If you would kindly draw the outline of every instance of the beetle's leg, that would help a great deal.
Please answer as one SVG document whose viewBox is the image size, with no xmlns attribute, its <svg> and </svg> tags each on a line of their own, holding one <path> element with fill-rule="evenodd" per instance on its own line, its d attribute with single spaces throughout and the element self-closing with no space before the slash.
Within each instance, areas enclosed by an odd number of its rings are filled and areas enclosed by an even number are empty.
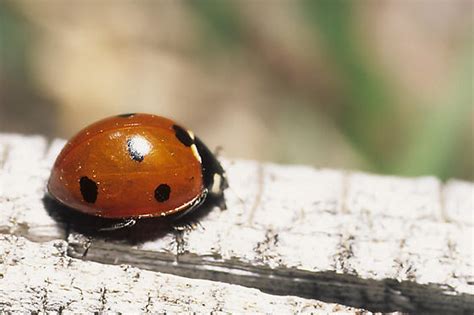
<svg viewBox="0 0 474 315">
<path fill-rule="evenodd" d="M 183 222 L 175 221 L 172 226 L 173 230 L 177 232 L 190 231 L 197 230 L 195 229 L 200 228 L 204 229 L 204 227 L 198 222 L 200 221 L 193 221 Z"/>
<path fill-rule="evenodd" d="M 130 227 L 136 224 L 136 220 L 131 218 L 129 219 L 124 219 L 124 220 L 117 223 L 111 225 L 107 227 L 100 228 L 99 231 L 113 231 L 121 229 L 128 227 Z"/>
<path fill-rule="evenodd" d="M 178 220 L 190 214 L 195 210 L 199 208 L 205 201 L 208 194 L 208 190 L 206 189 L 204 189 L 200 197 L 197 199 L 195 201 L 189 208 L 181 212 L 174 215 L 174 220 Z"/>
</svg>

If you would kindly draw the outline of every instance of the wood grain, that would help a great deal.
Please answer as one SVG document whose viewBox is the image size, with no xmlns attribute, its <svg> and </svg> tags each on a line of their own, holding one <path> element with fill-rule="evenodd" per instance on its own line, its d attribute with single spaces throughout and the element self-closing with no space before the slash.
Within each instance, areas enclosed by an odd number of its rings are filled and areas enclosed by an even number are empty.
<svg viewBox="0 0 474 315">
<path fill-rule="evenodd" d="M 342 314 L 367 313 L 357 309 L 329 303 L 289 296 L 283 297 L 266 294 L 255 289 L 205 280 L 192 280 L 176 276 L 147 271 L 126 265 L 114 266 L 79 260 L 67 256 L 67 242 L 59 240 L 42 243 L 31 242 L 21 237 L 0 234 L 0 308 L 2 312 L 23 313 L 55 312 L 68 313 L 117 312 L 126 314 L 133 313 L 152 314 L 165 311 L 172 313 L 193 312 L 260 313 L 307 313 L 316 312 L 320 314 Z"/>
<path fill-rule="evenodd" d="M 453 180 L 443 183 L 434 177 L 402 178 L 336 170 L 319 169 L 306 166 L 287 166 L 238 160 L 223 160 L 229 179 L 230 187 L 226 192 L 227 210 L 214 209 L 199 218 L 195 228 L 176 232 L 166 224 L 154 221 L 143 222 L 132 228 L 114 233 L 96 233 L 82 229 L 67 218 L 55 216 L 56 206 L 44 200 L 44 187 L 54 158 L 64 143 L 61 139 L 49 143 L 41 137 L 27 137 L 15 135 L 0 135 L 0 233 L 24 237 L 34 242 L 67 240 L 67 256 L 109 265 L 126 264 L 140 269 L 173 274 L 185 277 L 192 283 L 194 278 L 236 284 L 259 289 L 273 295 L 292 295 L 378 311 L 393 311 L 437 313 L 474 312 L 473 231 L 474 187 L 472 183 Z"/>
</svg>

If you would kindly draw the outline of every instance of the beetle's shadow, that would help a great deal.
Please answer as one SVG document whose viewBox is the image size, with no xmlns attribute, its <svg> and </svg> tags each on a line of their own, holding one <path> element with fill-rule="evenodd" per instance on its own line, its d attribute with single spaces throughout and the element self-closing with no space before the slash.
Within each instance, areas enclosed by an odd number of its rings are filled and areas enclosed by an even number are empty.
<svg viewBox="0 0 474 315">
<path fill-rule="evenodd" d="M 42 201 L 49 215 L 65 228 L 67 234 L 74 233 L 79 233 L 92 238 L 98 238 L 121 241 L 132 244 L 137 244 L 158 239 L 170 233 L 178 231 L 177 227 L 182 227 L 198 222 L 206 216 L 212 210 L 220 211 L 216 206 L 222 201 L 211 198 L 207 198 L 205 202 L 196 209 L 182 217 L 178 215 L 171 215 L 164 217 L 158 217 L 137 219 L 135 224 L 112 230 L 103 230 L 124 222 L 124 220 L 103 218 L 85 214 L 64 205 L 60 203 L 46 193 Z"/>
</svg>

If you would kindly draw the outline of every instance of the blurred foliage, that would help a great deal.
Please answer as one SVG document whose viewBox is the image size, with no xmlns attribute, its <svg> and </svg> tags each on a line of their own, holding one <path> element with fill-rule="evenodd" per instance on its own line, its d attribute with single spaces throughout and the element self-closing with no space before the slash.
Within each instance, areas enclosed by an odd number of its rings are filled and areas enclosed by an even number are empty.
<svg viewBox="0 0 474 315">
<path fill-rule="evenodd" d="M 279 147 L 287 148 L 307 157 L 315 154 L 312 150 L 303 147 L 307 141 L 303 134 L 314 140 L 314 145 L 324 143 L 319 124 L 334 126 L 357 155 L 365 162 L 357 164 L 372 171 L 407 175 L 420 175 L 431 174 L 446 178 L 455 176 L 470 179 L 474 179 L 472 143 L 473 139 L 472 50 L 472 39 L 469 33 L 463 56 L 459 56 L 456 70 L 452 69 L 450 84 L 436 104 L 419 105 L 420 99 L 413 95 L 400 96 L 401 90 L 381 63 L 358 27 L 360 10 L 367 4 L 344 0 L 303 0 L 295 3 L 314 44 L 314 60 L 323 57 L 335 84 L 328 88 L 322 83 L 317 88 L 312 80 L 318 68 L 304 64 L 298 69 L 296 80 L 287 73 L 294 74 L 278 59 L 272 60 L 273 55 L 278 56 L 278 47 L 262 48 L 266 42 L 256 30 L 256 22 L 249 23 L 249 12 L 243 12 L 244 1 L 201 0 L 184 2 L 185 7 L 202 27 L 196 31 L 201 51 L 211 52 L 213 56 L 246 60 L 273 89 L 272 107 L 263 106 L 254 112 L 265 122 L 275 114 L 277 127 L 269 125 L 277 134 L 280 127 L 286 134 L 278 137 L 282 141 Z M 26 23 L 10 2 L 0 1 L 0 76 L 14 81 L 17 74 L 22 80 L 28 81 L 28 46 L 33 33 L 25 32 Z M 301 162 L 296 155 L 281 151 L 271 159 L 287 162 Z M 274 98 L 281 98 L 280 104 L 274 102 Z M 341 154 L 345 154 L 346 149 L 340 149 Z M 319 164 L 315 156 L 314 164 Z"/>
<path fill-rule="evenodd" d="M 241 22 L 232 2 L 216 0 L 207 0 L 203 1 L 190 1 L 188 2 L 191 8 L 195 10 L 196 14 L 200 15 L 205 22 L 206 27 L 205 32 L 208 35 L 209 41 L 216 41 L 219 47 L 227 49 L 231 49 L 241 44 L 242 39 L 241 28 Z"/>
<path fill-rule="evenodd" d="M 46 101 L 44 96 L 39 93 L 31 73 L 32 42 L 35 34 L 31 26 L 18 9 L 10 2 L 0 0 L 0 112 L 5 118 L 0 120 L 0 130 L 5 129 L 12 129 L 22 132 L 34 132 L 39 128 L 43 134 L 49 134 L 54 128 L 51 120 L 54 116 L 55 111 L 50 101 Z M 38 106 L 42 106 L 49 111 L 51 115 L 38 119 Z"/>
<path fill-rule="evenodd" d="M 463 135 L 467 129 L 472 131 L 471 119 L 473 110 L 472 85 L 472 50 L 468 48 L 469 54 L 462 66 L 462 75 L 454 81 L 454 90 L 442 106 L 436 106 L 431 113 L 419 112 L 415 127 L 411 131 L 404 149 L 399 155 L 393 156 L 393 144 L 399 143 L 402 132 L 397 133 L 397 129 L 404 126 L 404 117 L 397 112 L 396 96 L 391 93 L 390 84 L 373 59 L 365 50 L 354 31 L 354 2 L 343 0 L 303 0 L 301 4 L 301 8 L 318 39 L 322 37 L 326 52 L 343 81 L 343 95 L 334 106 L 340 108 L 329 112 L 331 117 L 356 149 L 361 153 L 374 171 L 409 175 L 432 174 L 445 178 L 455 175 L 473 179 L 472 169 L 468 175 L 456 171 L 457 165 L 451 162 L 465 154 L 472 159 L 472 147 L 461 147 Z M 190 1 L 207 26 L 206 32 L 216 38 L 224 48 L 234 47 L 242 44 L 242 30 L 238 13 L 231 3 L 216 0 Z"/>
<path fill-rule="evenodd" d="M 1 62 L 0 64 L 2 71 L 6 73 L 11 80 L 28 80 L 28 44 L 30 41 L 27 25 L 15 8 L 7 2 L 3 1 L 0 1 L 0 58 Z"/>
<path fill-rule="evenodd" d="M 339 101 L 340 112 L 334 113 L 333 118 L 347 137 L 361 151 L 377 171 L 389 171 L 387 140 L 380 138 L 381 131 L 387 135 L 393 135 L 390 125 L 380 123 L 386 117 L 391 117 L 395 114 L 394 105 L 388 91 L 382 75 L 375 70 L 373 65 L 369 62 L 369 58 L 359 46 L 354 33 L 353 8 L 353 2 L 341 0 L 328 0 L 318 1 L 304 0 L 304 7 L 315 33 L 322 35 L 327 53 L 331 58 L 333 63 L 337 68 L 344 85 L 344 94 Z"/>
<path fill-rule="evenodd" d="M 453 86 L 449 87 L 448 92 L 440 105 L 436 107 L 434 111 L 420 114 L 419 124 L 411 131 L 412 136 L 407 147 L 403 152 L 399 163 L 393 166 L 397 173 L 410 175 L 423 173 L 427 174 L 433 173 L 443 178 L 448 178 L 463 165 L 456 165 L 452 161 L 461 160 L 465 157 L 473 159 L 473 150 L 472 143 L 463 144 L 463 135 L 467 133 L 473 134 L 472 120 L 473 108 L 473 97 L 472 90 L 473 86 L 472 75 L 473 66 L 472 59 L 472 46 L 470 45 L 466 48 L 467 56 L 461 59 L 454 75 Z M 472 170 L 468 177 L 473 178 Z"/>
</svg>

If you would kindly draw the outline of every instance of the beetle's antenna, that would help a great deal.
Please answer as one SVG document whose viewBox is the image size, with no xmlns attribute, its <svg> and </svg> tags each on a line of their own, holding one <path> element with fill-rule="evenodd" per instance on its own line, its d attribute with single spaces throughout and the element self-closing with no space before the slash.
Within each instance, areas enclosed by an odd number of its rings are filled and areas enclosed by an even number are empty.
<svg viewBox="0 0 474 315">
<path fill-rule="evenodd" d="M 216 147 L 214 151 L 214 156 L 217 158 L 221 156 L 221 154 L 224 150 L 223 146 L 219 145 L 217 146 Z"/>
</svg>

